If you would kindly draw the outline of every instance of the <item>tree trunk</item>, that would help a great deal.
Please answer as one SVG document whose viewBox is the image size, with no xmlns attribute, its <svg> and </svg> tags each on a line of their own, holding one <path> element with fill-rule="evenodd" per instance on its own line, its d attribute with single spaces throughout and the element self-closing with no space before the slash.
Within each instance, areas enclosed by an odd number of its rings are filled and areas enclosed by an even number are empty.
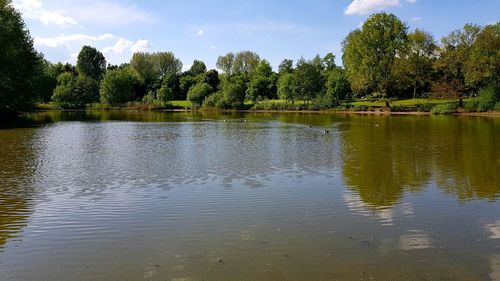
<svg viewBox="0 0 500 281">
<path fill-rule="evenodd" d="M 415 76 L 415 80 L 413 92 L 414 99 L 416 99 L 417 91 L 418 83 L 417 85 L 418 81 L 416 77 Z"/>
</svg>

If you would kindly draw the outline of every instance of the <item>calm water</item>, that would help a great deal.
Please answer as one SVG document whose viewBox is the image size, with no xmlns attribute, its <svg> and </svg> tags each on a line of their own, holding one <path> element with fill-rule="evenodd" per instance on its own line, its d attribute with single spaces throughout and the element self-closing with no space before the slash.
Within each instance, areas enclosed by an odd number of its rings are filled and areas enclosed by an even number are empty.
<svg viewBox="0 0 500 281">
<path fill-rule="evenodd" d="M 167 280 L 171 281 L 278 280 L 500 280 L 500 119 L 465 117 L 389 117 L 274 114 L 223 115 L 187 113 L 119 112 L 67 113 L 49 112 L 30 115 L 14 123 L 4 124 L 0 129 L 0 280 Z M 331 134 L 322 133 L 326 127 Z"/>
</svg>

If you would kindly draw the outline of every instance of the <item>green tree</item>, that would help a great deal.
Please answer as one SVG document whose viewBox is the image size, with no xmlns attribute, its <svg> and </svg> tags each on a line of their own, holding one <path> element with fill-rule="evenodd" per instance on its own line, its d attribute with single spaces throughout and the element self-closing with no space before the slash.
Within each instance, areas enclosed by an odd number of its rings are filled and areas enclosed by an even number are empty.
<svg viewBox="0 0 500 281">
<path fill-rule="evenodd" d="M 209 84 L 212 88 L 213 92 L 216 92 L 218 89 L 220 82 L 219 74 L 216 70 L 212 69 L 205 73 L 204 80 L 205 83 Z"/>
<path fill-rule="evenodd" d="M 153 55 L 149 53 L 141 52 L 137 52 L 139 53 L 134 53 L 130 62 L 130 65 L 136 74 L 143 83 L 150 85 L 159 79 L 160 75 L 160 71 L 157 64 L 155 63 Z"/>
<path fill-rule="evenodd" d="M 160 79 L 170 75 L 176 75 L 180 74 L 183 65 L 180 59 L 176 58 L 172 52 L 159 52 L 151 54 L 151 58 L 153 63 L 153 68 L 157 68 L 158 73 Z"/>
<path fill-rule="evenodd" d="M 416 98 L 417 96 L 418 87 L 430 80 L 430 75 L 432 72 L 432 66 L 433 60 L 437 46 L 433 37 L 430 33 L 417 29 L 408 35 L 407 58 L 408 64 L 408 68 L 413 78 L 413 97 Z"/>
<path fill-rule="evenodd" d="M 326 72 L 327 71 L 331 71 L 335 69 L 336 69 L 336 65 L 335 60 L 336 58 L 334 54 L 330 53 L 329 53 L 322 58 L 322 62 L 325 67 Z"/>
<path fill-rule="evenodd" d="M 188 93 L 187 98 L 193 105 L 195 107 L 200 107 L 203 103 L 206 97 L 208 97 L 212 92 L 212 88 L 209 84 L 205 83 L 201 83 L 191 87 L 191 88 Z"/>
<path fill-rule="evenodd" d="M 76 69 L 80 75 L 84 75 L 92 78 L 98 81 L 100 81 L 106 70 L 106 60 L 103 54 L 94 47 L 87 46 L 83 46 L 78 56 L 77 60 Z"/>
<path fill-rule="evenodd" d="M 231 52 L 223 56 L 219 56 L 217 60 L 216 67 L 225 72 L 227 75 L 231 75 L 233 74 L 232 72 L 235 59 L 235 55 Z"/>
<path fill-rule="evenodd" d="M 189 74 L 195 76 L 201 75 L 205 73 L 207 70 L 207 68 L 204 62 L 199 60 L 194 60 L 194 61 L 189 71 Z"/>
<path fill-rule="evenodd" d="M 336 68 L 328 72 L 326 84 L 326 89 L 324 97 L 324 102 L 329 106 L 336 106 L 340 104 L 340 101 L 346 99 L 350 92 L 350 85 L 344 70 L 340 68 Z"/>
<path fill-rule="evenodd" d="M 223 98 L 225 107 L 232 108 L 243 108 L 245 99 L 246 91 L 246 85 L 244 77 L 240 75 L 240 76 L 229 77 L 223 80 L 222 87 Z"/>
<path fill-rule="evenodd" d="M 452 32 L 447 36 L 443 37 L 441 41 L 441 48 L 438 50 L 439 54 L 439 58 L 434 62 L 434 67 L 440 79 L 435 83 L 433 91 L 438 92 L 438 91 L 449 92 L 446 94 L 462 97 L 464 94 L 472 92 L 472 89 L 465 84 L 465 65 L 469 59 L 472 52 L 473 45 L 481 31 L 481 27 L 476 25 L 467 24 L 460 30 L 456 30 Z"/>
<path fill-rule="evenodd" d="M 322 75 L 322 67 L 313 61 L 315 60 L 307 61 L 302 57 L 297 63 L 296 68 L 294 73 L 295 77 L 296 98 L 309 101 L 313 99 L 322 93 L 324 86 L 324 79 Z"/>
<path fill-rule="evenodd" d="M 35 78 L 42 68 L 41 61 L 41 56 L 35 50 L 33 46 L 33 41 L 26 28 L 20 13 L 13 8 L 10 0 L 0 0 L 0 113 L 15 113 L 20 110 L 28 110 L 32 108 L 36 95 L 36 91 Z"/>
<path fill-rule="evenodd" d="M 285 100 L 286 102 L 291 101 L 293 105 L 297 95 L 296 82 L 295 75 L 292 73 L 288 73 L 284 72 L 280 77 L 278 81 L 278 90 L 277 88 L 279 98 Z"/>
<path fill-rule="evenodd" d="M 500 85 L 500 22 L 496 23 L 497 24 L 485 26 L 478 35 L 471 48 L 469 57 L 464 66 L 464 75 L 466 84 L 475 88 L 481 88 L 490 85 Z"/>
<path fill-rule="evenodd" d="M 180 88 L 181 96 L 185 96 L 184 97 L 185 100 L 189 91 L 192 87 L 200 82 L 198 78 L 191 75 L 185 75 L 180 78 Z"/>
<path fill-rule="evenodd" d="M 102 103 L 111 105 L 115 105 L 122 104 L 127 102 L 131 100 L 132 94 L 132 76 L 128 68 L 123 69 L 110 70 L 106 73 L 102 82 L 100 86 L 100 99 Z"/>
<path fill-rule="evenodd" d="M 280 63 L 279 68 L 279 74 L 290 73 L 294 72 L 293 71 L 293 60 L 287 59 L 285 59 Z"/>
<path fill-rule="evenodd" d="M 243 52 L 238 52 L 235 57 L 233 67 L 232 73 L 235 74 L 251 74 L 257 67 L 259 65 L 260 59 L 259 55 L 254 52 L 248 51 L 241 51 Z"/>
<path fill-rule="evenodd" d="M 246 93 L 247 98 L 255 102 L 257 100 L 260 98 L 272 98 L 276 94 L 272 91 L 275 91 L 272 78 L 273 74 L 272 68 L 270 64 L 267 60 L 262 60 L 256 68 L 250 80 Z"/>
<path fill-rule="evenodd" d="M 57 85 L 52 96 L 52 100 L 62 108 L 82 108 L 89 103 L 96 102 L 96 95 L 98 97 L 99 86 L 98 82 L 94 79 L 84 75 L 76 75 L 70 72 L 66 72 L 59 75 L 57 79 Z"/>
<path fill-rule="evenodd" d="M 402 55 L 407 41 L 407 26 L 402 22 L 393 14 L 379 13 L 369 17 L 360 30 L 356 30 L 350 33 L 343 44 L 344 55 L 343 58 L 344 65 L 347 70 L 348 79 L 356 91 L 366 91 L 373 89 L 377 91 L 385 97 L 389 96 L 388 91 L 395 81 L 393 69 L 397 57 Z"/>
</svg>

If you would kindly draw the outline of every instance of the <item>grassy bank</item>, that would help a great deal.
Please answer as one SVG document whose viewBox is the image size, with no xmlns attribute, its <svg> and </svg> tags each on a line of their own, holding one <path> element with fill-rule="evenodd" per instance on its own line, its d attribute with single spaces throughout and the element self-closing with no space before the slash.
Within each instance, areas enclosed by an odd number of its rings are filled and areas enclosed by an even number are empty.
<svg viewBox="0 0 500 281">
<path fill-rule="evenodd" d="M 313 102 L 302 101 L 288 102 L 284 100 L 268 100 L 256 102 L 247 101 L 241 110 L 245 111 L 288 112 L 340 112 L 347 113 L 351 112 L 356 113 L 396 113 L 417 114 L 421 113 L 436 114 L 452 114 L 483 113 L 492 112 L 500 113 L 500 107 L 496 106 L 493 110 L 481 110 L 480 101 L 474 98 L 463 100 L 463 107 L 459 107 L 459 99 L 418 99 L 396 100 L 390 101 L 390 108 L 386 107 L 385 101 L 375 100 L 365 100 L 345 101 L 335 108 L 326 108 Z M 111 106 L 100 104 L 93 104 L 88 106 L 87 109 L 102 110 L 110 110 L 114 109 L 125 110 L 192 110 L 192 106 L 191 102 L 178 100 L 162 104 L 152 104 L 137 102 L 132 102 L 119 106 Z M 46 104 L 38 104 L 36 110 L 55 110 L 60 109 L 56 104 L 52 103 Z"/>
</svg>

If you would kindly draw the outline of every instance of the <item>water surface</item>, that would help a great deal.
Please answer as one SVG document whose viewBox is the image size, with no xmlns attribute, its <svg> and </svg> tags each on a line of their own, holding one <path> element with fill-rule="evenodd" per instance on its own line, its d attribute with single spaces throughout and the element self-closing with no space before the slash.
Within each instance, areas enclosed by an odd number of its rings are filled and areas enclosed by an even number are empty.
<svg viewBox="0 0 500 281">
<path fill-rule="evenodd" d="M 0 127 L 0 280 L 365 280 L 500 280 L 500 118 L 405 116 L 391 117 L 297 114 L 241 114 L 130 112 L 49 112 L 32 114 Z"/>
</svg>

